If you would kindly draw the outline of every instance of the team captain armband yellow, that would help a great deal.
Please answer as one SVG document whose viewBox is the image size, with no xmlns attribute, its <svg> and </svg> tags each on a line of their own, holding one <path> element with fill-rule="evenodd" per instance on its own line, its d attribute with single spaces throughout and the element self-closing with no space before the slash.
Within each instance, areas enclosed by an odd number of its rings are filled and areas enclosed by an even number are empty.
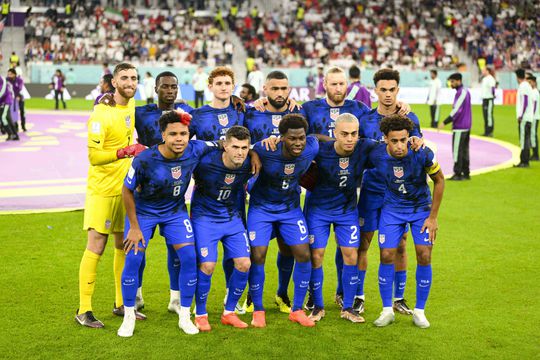
<svg viewBox="0 0 540 360">
<path fill-rule="evenodd" d="M 432 175 L 438 172 L 440 169 L 441 168 L 439 163 L 437 162 L 433 162 L 433 165 L 429 167 L 426 167 L 425 170 L 428 175 Z"/>
</svg>

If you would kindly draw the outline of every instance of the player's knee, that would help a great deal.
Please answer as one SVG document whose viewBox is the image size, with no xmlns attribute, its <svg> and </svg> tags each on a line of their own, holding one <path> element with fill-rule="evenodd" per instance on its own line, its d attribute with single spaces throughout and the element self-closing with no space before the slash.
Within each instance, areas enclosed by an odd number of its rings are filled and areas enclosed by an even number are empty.
<svg viewBox="0 0 540 360">
<path fill-rule="evenodd" d="M 401 241 L 397 249 L 397 256 L 401 257 L 406 256 L 406 244 L 405 244 L 402 242 Z"/>
<path fill-rule="evenodd" d="M 140 267 L 144 259 L 144 252 L 138 252 L 137 254 L 132 250 L 126 255 L 124 268 L 124 272 L 127 274 L 137 274 Z"/>
<path fill-rule="evenodd" d="M 365 252 L 369 249 L 374 232 L 366 232 L 368 233 L 361 232 L 360 239 L 361 237 L 360 248 L 359 246 L 359 251 Z"/>
<path fill-rule="evenodd" d="M 386 264 L 393 264 L 395 261 L 396 249 L 394 248 L 390 249 L 381 249 L 380 258 L 381 263 Z"/>
<path fill-rule="evenodd" d="M 251 263 L 258 264 L 256 265 L 261 265 L 265 263 L 266 251 L 258 247 L 254 247 L 252 248 L 251 249 Z"/>
<path fill-rule="evenodd" d="M 358 260 L 358 254 L 356 249 L 352 249 L 350 248 L 346 250 L 344 250 L 342 249 L 346 249 L 341 247 L 343 255 L 344 263 L 347 265 L 356 265 Z"/>
<path fill-rule="evenodd" d="M 203 262 L 205 263 L 201 263 L 199 267 L 201 271 L 207 275 L 211 275 L 214 272 L 216 264 L 215 262 Z"/>
<path fill-rule="evenodd" d="M 420 265 L 424 265 L 422 266 L 429 265 L 431 262 L 431 251 L 430 251 L 427 249 L 423 249 L 423 251 L 417 251 L 417 263 Z"/>
<path fill-rule="evenodd" d="M 312 252 L 311 256 L 312 266 L 315 268 L 321 267 L 323 262 L 324 256 L 324 248 L 322 252 L 321 249 L 313 249 Z"/>
<path fill-rule="evenodd" d="M 181 269 L 184 268 L 196 268 L 197 263 L 196 262 L 196 255 L 195 248 L 191 243 L 190 245 L 184 246 L 176 250 L 181 264 Z"/>
<path fill-rule="evenodd" d="M 296 263 L 297 262 L 307 262 L 311 261 L 311 257 L 310 252 L 308 248 L 304 249 L 306 250 L 296 251 L 295 251 L 294 255 Z"/>
<path fill-rule="evenodd" d="M 251 266 L 251 262 L 249 258 L 239 258 L 234 260 L 234 264 L 236 269 L 241 272 L 248 272 Z"/>
</svg>

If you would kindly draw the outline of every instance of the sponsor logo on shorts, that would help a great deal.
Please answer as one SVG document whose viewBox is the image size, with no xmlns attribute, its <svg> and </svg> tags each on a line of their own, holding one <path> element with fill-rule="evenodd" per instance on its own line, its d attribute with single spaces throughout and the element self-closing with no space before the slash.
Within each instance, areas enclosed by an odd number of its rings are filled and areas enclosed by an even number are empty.
<svg viewBox="0 0 540 360">
<path fill-rule="evenodd" d="M 127 115 L 125 118 L 126 127 L 128 127 L 128 129 L 131 125 L 131 120 L 130 115 Z"/>
<path fill-rule="evenodd" d="M 404 174 L 404 172 L 403 167 L 399 167 L 395 166 L 393 168 L 394 176 L 398 178 L 402 178 Z"/>
<path fill-rule="evenodd" d="M 384 244 L 385 240 L 385 234 L 379 234 L 379 242 L 380 244 Z"/>
<path fill-rule="evenodd" d="M 256 237 L 256 232 L 254 231 L 250 231 L 249 233 L 249 237 L 250 241 L 254 241 Z"/>
<path fill-rule="evenodd" d="M 112 224 L 111 220 L 106 220 L 105 223 L 105 228 L 108 229 L 111 227 L 111 222 Z"/>
<path fill-rule="evenodd" d="M 280 122 L 282 118 L 282 116 L 280 115 L 272 115 L 272 123 L 274 127 L 278 127 Z"/>
<path fill-rule="evenodd" d="M 233 183 L 235 179 L 235 174 L 226 174 L 224 181 L 227 185 L 229 185 Z"/>
<path fill-rule="evenodd" d="M 347 157 L 345 158 L 340 158 L 339 161 L 339 165 L 341 169 L 346 169 L 349 165 L 349 158 Z"/>
<path fill-rule="evenodd" d="M 227 114 L 219 114 L 218 117 L 219 124 L 222 126 L 226 126 L 229 123 L 228 116 Z"/>
<path fill-rule="evenodd" d="M 313 235 L 309 235 L 309 242 L 310 244 L 314 244 L 315 238 L 315 236 Z"/>
<path fill-rule="evenodd" d="M 203 257 L 207 257 L 208 255 L 208 248 L 206 247 L 204 247 L 200 249 L 201 255 Z"/>
<path fill-rule="evenodd" d="M 353 244 L 359 242 L 359 239 L 354 240 L 353 238 L 353 240 L 349 240 L 349 244 Z"/>
<path fill-rule="evenodd" d="M 335 121 L 340 114 L 340 109 L 338 108 L 331 108 L 330 111 L 330 118 Z"/>
<path fill-rule="evenodd" d="M 171 168 L 171 174 L 173 178 L 174 179 L 176 180 L 180 178 L 182 173 L 181 170 L 181 166 L 179 166 Z"/>
<path fill-rule="evenodd" d="M 284 173 L 287 175 L 294 174 L 295 164 L 286 164 L 284 168 Z"/>
</svg>

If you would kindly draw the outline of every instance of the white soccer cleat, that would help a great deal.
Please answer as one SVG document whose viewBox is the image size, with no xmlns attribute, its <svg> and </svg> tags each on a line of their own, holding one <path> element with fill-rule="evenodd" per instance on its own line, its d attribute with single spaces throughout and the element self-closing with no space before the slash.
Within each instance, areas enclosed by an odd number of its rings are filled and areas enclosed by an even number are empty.
<svg viewBox="0 0 540 360">
<path fill-rule="evenodd" d="M 144 309 L 144 300 L 141 295 L 141 297 L 139 297 L 137 295 L 135 305 L 135 309 L 138 311 Z"/>
<path fill-rule="evenodd" d="M 425 329 L 430 327 L 430 323 L 427 319 L 423 310 L 415 309 L 413 312 L 413 316 L 412 318 L 413 322 L 417 327 Z"/>
<path fill-rule="evenodd" d="M 384 327 L 389 325 L 394 322 L 395 318 L 395 316 L 393 312 L 388 312 L 382 311 L 379 317 L 379 318 L 374 321 L 374 325 L 378 327 Z"/>
<path fill-rule="evenodd" d="M 239 304 L 241 303 L 237 303 L 235 307 L 235 313 L 241 315 L 245 314 L 246 312 L 242 305 Z M 226 304 L 229 292 L 229 290 L 227 287 L 226 292 L 223 302 L 224 307 Z"/>
<path fill-rule="evenodd" d="M 179 315 L 180 315 L 180 307 L 179 300 L 175 299 L 173 300 L 171 300 L 168 305 L 168 311 L 171 312 L 175 313 Z"/>
<path fill-rule="evenodd" d="M 118 330 L 117 335 L 121 337 L 132 337 L 134 332 L 135 325 L 136 319 L 135 314 L 129 314 L 127 311 L 124 316 L 124 319 L 122 324 Z"/>
<path fill-rule="evenodd" d="M 178 324 L 180 329 L 184 331 L 187 334 L 191 335 L 198 334 L 199 330 L 196 326 L 190 319 L 189 312 L 187 315 L 183 314 L 179 316 L 179 320 Z"/>
</svg>

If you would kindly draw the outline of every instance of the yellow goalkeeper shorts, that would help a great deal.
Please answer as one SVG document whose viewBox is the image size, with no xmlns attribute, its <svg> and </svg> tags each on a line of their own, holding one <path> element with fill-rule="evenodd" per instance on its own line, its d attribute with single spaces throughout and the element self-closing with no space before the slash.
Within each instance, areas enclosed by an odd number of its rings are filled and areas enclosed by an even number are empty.
<svg viewBox="0 0 540 360">
<path fill-rule="evenodd" d="M 85 199 L 84 222 L 83 230 L 94 229 L 101 234 L 110 234 L 124 231 L 125 208 L 124 207 L 121 195 L 104 197 L 105 196 L 87 194 Z"/>
</svg>

